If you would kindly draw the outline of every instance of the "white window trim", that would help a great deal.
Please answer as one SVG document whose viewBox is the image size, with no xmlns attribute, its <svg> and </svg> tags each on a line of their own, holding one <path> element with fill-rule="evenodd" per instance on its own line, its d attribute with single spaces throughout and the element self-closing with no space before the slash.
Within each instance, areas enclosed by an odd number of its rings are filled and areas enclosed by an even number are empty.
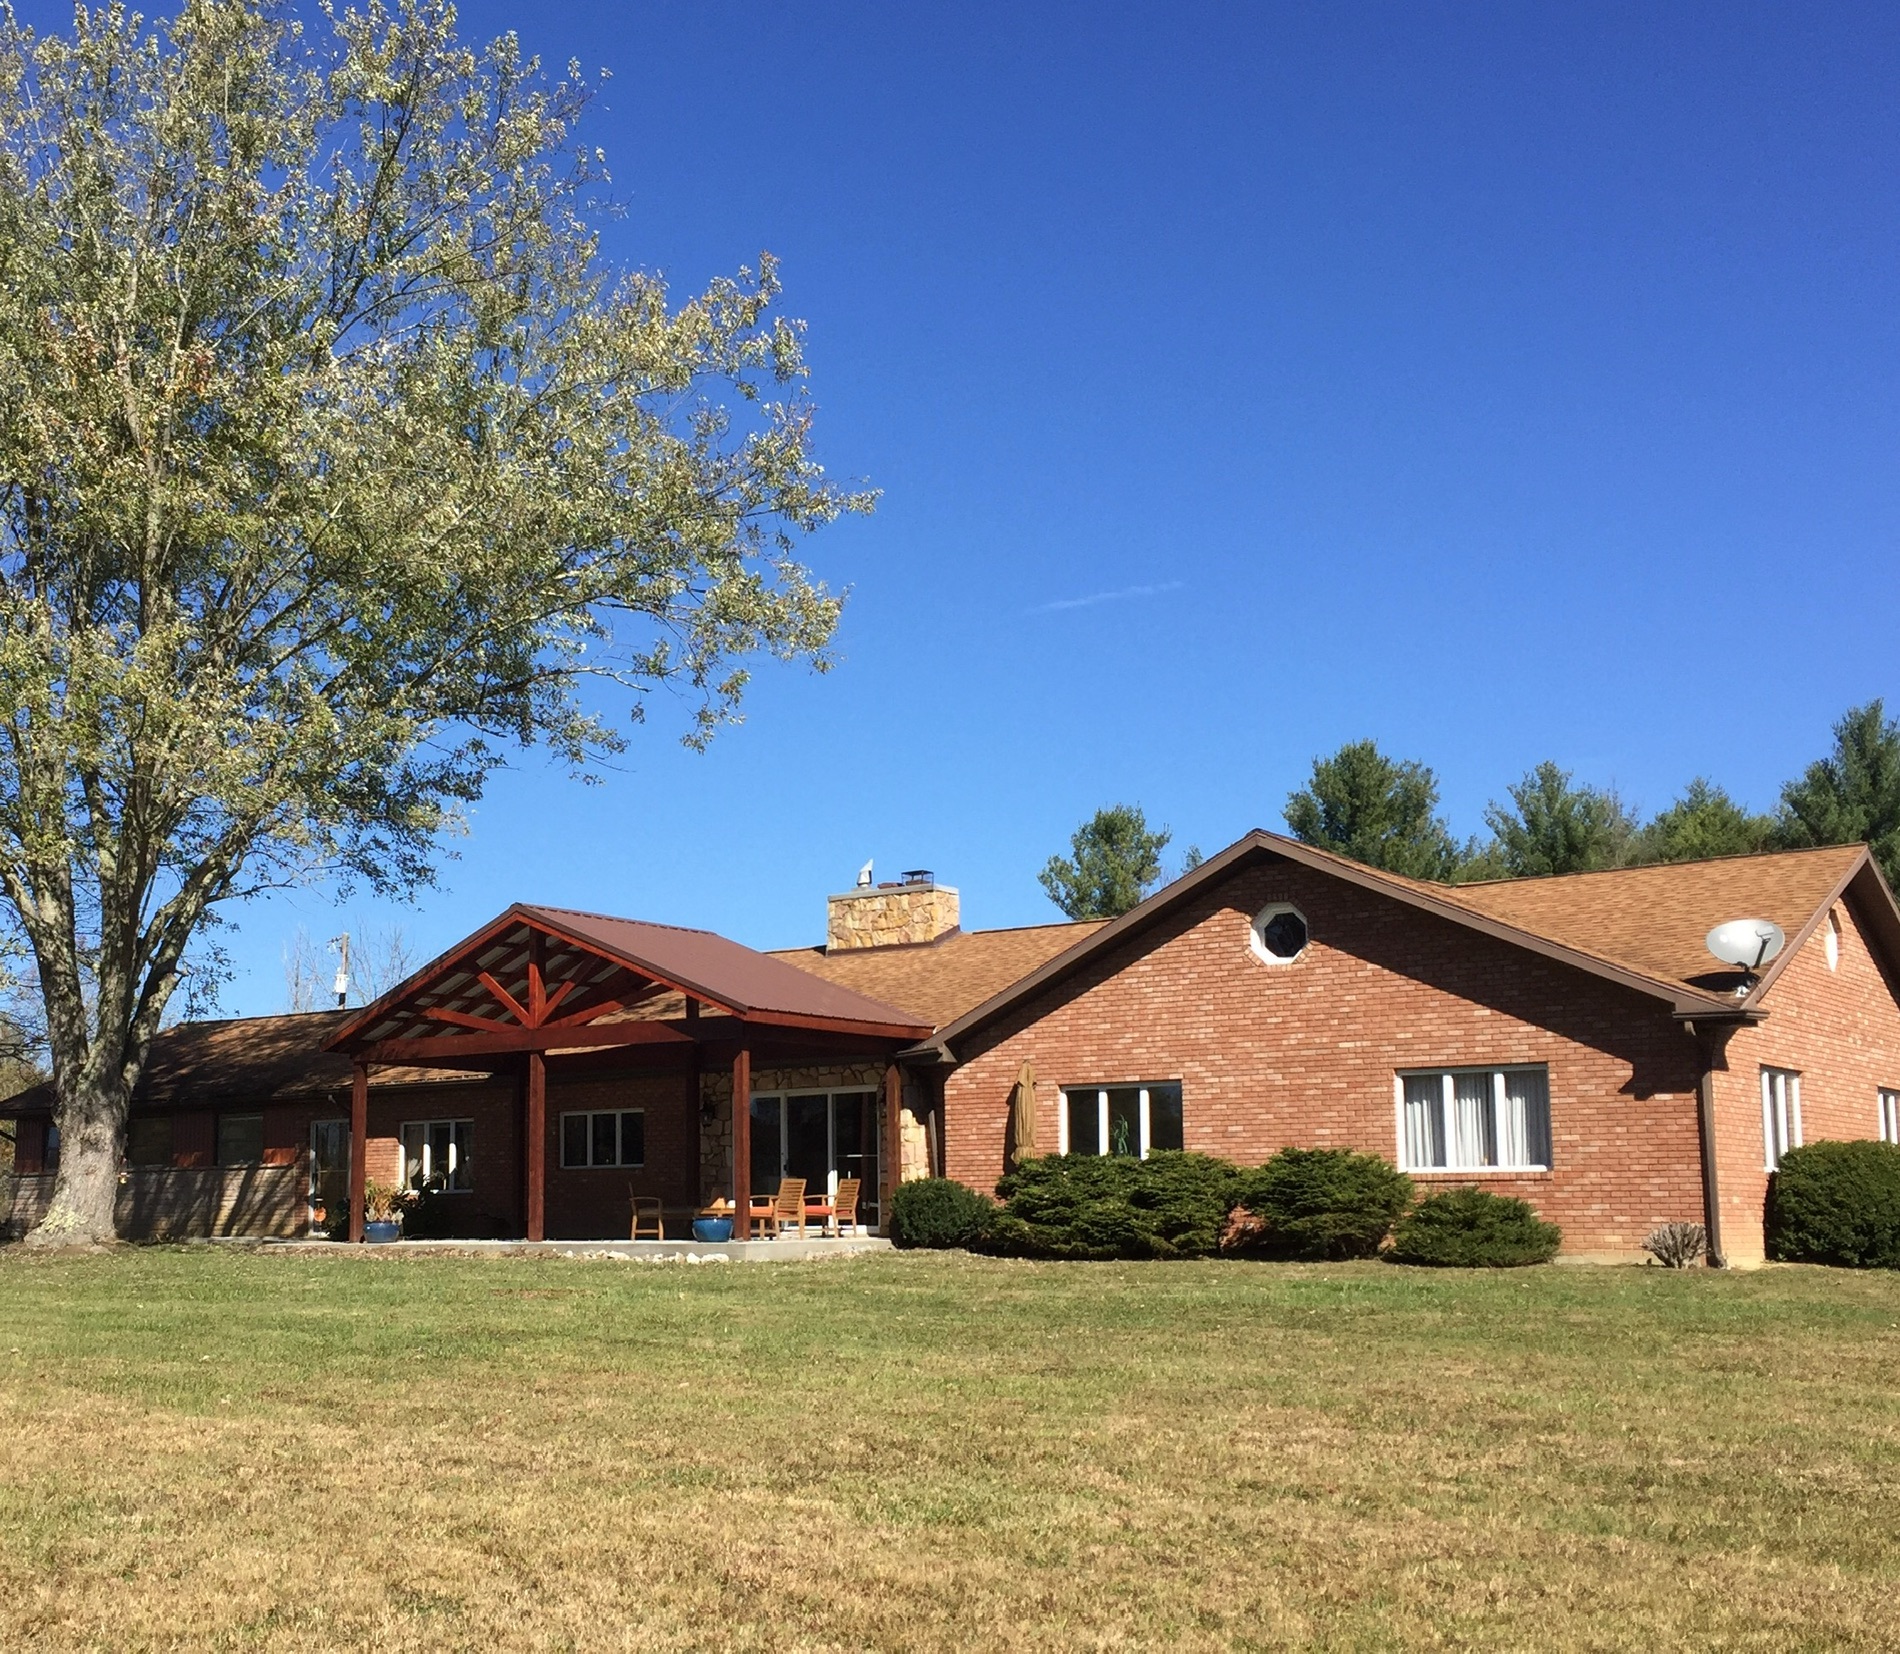
<svg viewBox="0 0 1900 1654">
<path fill-rule="evenodd" d="M 1879 1137 L 1881 1141 L 1900 1144 L 1900 1088 L 1881 1087 L 1877 1092 L 1877 1108 Z"/>
<path fill-rule="evenodd" d="M 435 1171 L 430 1163 L 432 1156 L 427 1129 L 436 1126 L 465 1126 L 470 1140 L 473 1135 L 473 1117 L 445 1117 L 402 1121 L 399 1127 L 398 1144 L 402 1159 L 403 1185 L 405 1189 L 426 1184 Z M 413 1186 L 407 1182 L 407 1141 L 410 1128 L 422 1128 L 422 1166 L 419 1183 Z M 446 1182 L 436 1193 L 444 1195 L 468 1195 L 474 1192 L 472 1177 L 468 1188 L 458 1189 Z M 451 1136 L 449 1178 L 453 1178 L 457 1169 L 455 1144 Z"/>
<path fill-rule="evenodd" d="M 1549 1119 L 1551 1094 L 1548 1063 L 1506 1063 L 1491 1065 L 1464 1065 L 1446 1068 L 1413 1068 L 1396 1071 L 1393 1082 L 1396 1164 L 1409 1176 L 1479 1176 L 1549 1174 L 1553 1167 L 1543 1163 L 1460 1166 L 1412 1166 L 1406 1162 L 1405 1083 L 1408 1078 L 1437 1078 L 1441 1080 L 1440 1131 L 1449 1142 L 1449 1113 L 1454 1103 L 1456 1077 L 1468 1074 L 1488 1074 L 1491 1078 L 1491 1103 L 1494 1141 L 1504 1140 L 1502 1116 L 1506 1100 L 1505 1075 L 1516 1072 L 1541 1072 L 1545 1075 L 1546 1135 L 1551 1138 L 1554 1159 L 1554 1123 Z"/>
<path fill-rule="evenodd" d="M 1764 1140 L 1764 1170 L 1771 1173 L 1777 1170 L 1780 1156 L 1788 1150 L 1802 1146 L 1804 1141 L 1801 1096 L 1801 1076 L 1799 1071 L 1763 1065 L 1761 1069 L 1762 1117 Z M 1774 1083 L 1777 1077 L 1784 1082 L 1778 1089 Z"/>
<path fill-rule="evenodd" d="M 1312 943 L 1310 927 L 1303 912 L 1292 903 L 1276 902 L 1265 906 L 1254 916 L 1250 926 L 1250 946 L 1256 958 L 1266 964 L 1274 966 L 1289 966 L 1302 959 Z M 1284 914 L 1291 914 L 1298 918 L 1307 932 L 1307 940 L 1293 956 L 1283 956 L 1270 952 L 1264 937 L 1265 926 L 1275 918 Z"/>
<path fill-rule="evenodd" d="M 1153 1152 L 1151 1089 L 1181 1084 L 1177 1081 L 1158 1081 L 1145 1083 L 1136 1082 L 1124 1085 L 1064 1087 L 1060 1089 L 1058 1114 L 1058 1154 L 1065 1155 L 1070 1152 L 1070 1108 L 1074 1099 L 1085 1099 L 1091 1092 L 1096 1096 L 1098 1156 L 1108 1156 L 1112 1151 L 1109 1145 L 1110 1116 L 1108 1094 L 1110 1090 L 1136 1089 L 1138 1093 L 1138 1158 L 1145 1161 Z"/>
<path fill-rule="evenodd" d="M 644 1147 L 644 1118 L 646 1108 L 636 1107 L 561 1111 L 557 1130 L 560 1152 L 560 1169 L 597 1171 L 636 1170 L 645 1168 Z M 592 1119 L 603 1114 L 615 1116 L 615 1144 L 617 1157 L 623 1152 L 620 1116 L 637 1113 L 643 1117 L 642 1160 L 630 1163 L 618 1158 L 612 1165 L 596 1165 L 590 1161 L 576 1164 L 567 1160 L 566 1121 L 574 1117 L 583 1117 L 589 1120 L 588 1134 L 589 1154 L 592 1146 Z"/>
</svg>

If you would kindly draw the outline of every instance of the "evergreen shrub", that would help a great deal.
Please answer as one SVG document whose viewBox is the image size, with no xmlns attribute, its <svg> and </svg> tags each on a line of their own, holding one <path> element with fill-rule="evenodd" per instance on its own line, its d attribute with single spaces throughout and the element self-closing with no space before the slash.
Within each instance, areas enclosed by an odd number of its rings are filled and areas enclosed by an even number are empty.
<svg viewBox="0 0 1900 1654">
<path fill-rule="evenodd" d="M 1227 1249 L 1284 1259 L 1323 1260 L 1375 1256 L 1394 1224 L 1413 1202 L 1413 1182 L 1382 1157 L 1340 1149 L 1285 1148 L 1260 1168 L 1240 1174 L 1237 1203 L 1250 1221 L 1230 1224 Z"/>
<path fill-rule="evenodd" d="M 1785 1152 L 1769 1184 L 1767 1208 L 1767 1251 L 1770 1258 L 1851 1267 L 1900 1268 L 1900 1145 L 1873 1141 L 1820 1141 Z"/>
<path fill-rule="evenodd" d="M 953 1178 L 928 1178 L 901 1182 L 893 1192 L 889 1231 L 893 1244 L 898 1248 L 949 1249 L 974 1246 L 982 1237 L 996 1212 L 992 1202 Z"/>
<path fill-rule="evenodd" d="M 1562 1233 L 1557 1225 L 1542 1221 L 1526 1202 L 1468 1186 L 1428 1197 L 1398 1222 L 1389 1256 L 1395 1262 L 1430 1266 L 1495 1268 L 1547 1263 L 1559 1249 Z"/>
<path fill-rule="evenodd" d="M 1212 1156 L 1184 1151 L 1158 1151 L 1144 1161 L 1128 1156 L 1073 1155 L 1033 1157 L 997 1184 L 1004 1206 L 984 1236 L 984 1249 L 1013 1255 L 1069 1259 L 1173 1259 L 1211 1256 L 1218 1248 L 1222 1227 L 1234 1204 L 1240 1173 L 1232 1163 Z"/>
</svg>

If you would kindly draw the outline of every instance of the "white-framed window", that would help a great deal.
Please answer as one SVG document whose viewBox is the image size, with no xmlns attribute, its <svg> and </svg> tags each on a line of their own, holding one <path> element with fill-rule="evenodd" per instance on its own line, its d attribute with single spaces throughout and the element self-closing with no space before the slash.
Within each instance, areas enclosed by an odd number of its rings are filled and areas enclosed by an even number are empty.
<svg viewBox="0 0 1900 1654">
<path fill-rule="evenodd" d="M 1780 1158 L 1791 1148 L 1800 1146 L 1804 1140 L 1801 1113 L 1801 1076 L 1797 1071 L 1765 1067 L 1761 1068 L 1761 1082 L 1765 1169 L 1771 1173 L 1778 1168 Z"/>
<path fill-rule="evenodd" d="M 1308 926 L 1303 914 L 1290 903 L 1272 903 L 1262 909 L 1252 921 L 1250 943 L 1256 956 L 1268 964 L 1291 964 L 1303 954 L 1309 942 Z"/>
<path fill-rule="evenodd" d="M 1838 970 L 1840 958 L 1842 930 L 1838 911 L 1831 909 L 1828 916 L 1824 942 L 1824 950 L 1827 966 L 1832 971 Z"/>
<path fill-rule="evenodd" d="M 1501 1170 L 1547 1171 L 1552 1163 L 1548 1073 L 1545 1064 L 1400 1072 L 1394 1081 L 1401 1169 L 1410 1172 Z"/>
<path fill-rule="evenodd" d="M 401 1126 L 405 1189 L 418 1190 L 427 1187 L 450 1193 L 473 1191 L 471 1148 L 472 1120 L 409 1121 Z"/>
<path fill-rule="evenodd" d="M 641 1167 L 645 1161 L 644 1110 L 567 1112 L 561 1115 L 561 1163 L 564 1168 L 610 1167 Z"/>
<path fill-rule="evenodd" d="M 1884 1142 L 1900 1144 L 1900 1088 L 1880 1088 L 1878 1092 L 1878 1110 L 1879 1138 Z"/>
<path fill-rule="evenodd" d="M 1182 1085 L 1176 1081 L 1128 1086 L 1063 1087 L 1058 1115 L 1058 1149 L 1060 1153 L 1137 1156 L 1143 1159 L 1156 1150 L 1180 1150 L 1184 1145 Z"/>
</svg>

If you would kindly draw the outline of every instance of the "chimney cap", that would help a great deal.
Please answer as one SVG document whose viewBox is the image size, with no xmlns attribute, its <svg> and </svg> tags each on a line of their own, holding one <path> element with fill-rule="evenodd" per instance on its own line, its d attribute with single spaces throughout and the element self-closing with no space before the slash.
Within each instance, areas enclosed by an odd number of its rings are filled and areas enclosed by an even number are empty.
<svg viewBox="0 0 1900 1654">
<path fill-rule="evenodd" d="M 914 869 L 902 871 L 901 876 L 902 883 L 909 885 L 923 885 L 935 883 L 934 871 L 929 869 Z"/>
</svg>

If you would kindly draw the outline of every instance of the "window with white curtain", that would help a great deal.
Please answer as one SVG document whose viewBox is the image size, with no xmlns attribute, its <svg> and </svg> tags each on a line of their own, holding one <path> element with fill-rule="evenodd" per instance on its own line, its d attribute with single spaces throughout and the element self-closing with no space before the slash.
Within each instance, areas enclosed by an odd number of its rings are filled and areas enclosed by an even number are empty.
<svg viewBox="0 0 1900 1654">
<path fill-rule="evenodd" d="M 1878 1095 L 1879 1134 L 1882 1141 L 1900 1144 L 1900 1089 L 1879 1088 Z"/>
<path fill-rule="evenodd" d="M 1801 1075 L 1796 1071 L 1762 1067 L 1761 1078 L 1765 1170 L 1775 1172 L 1784 1153 L 1803 1142 L 1801 1111 Z"/>
<path fill-rule="evenodd" d="M 1545 1065 L 1404 1072 L 1397 1076 L 1402 1169 L 1407 1171 L 1548 1170 L 1552 1161 L 1548 1077 Z"/>
<path fill-rule="evenodd" d="M 403 1149 L 403 1188 L 416 1191 L 429 1186 L 447 1193 L 471 1192 L 473 1188 L 471 1154 L 472 1120 L 442 1120 L 403 1123 L 401 1130 Z"/>
</svg>

